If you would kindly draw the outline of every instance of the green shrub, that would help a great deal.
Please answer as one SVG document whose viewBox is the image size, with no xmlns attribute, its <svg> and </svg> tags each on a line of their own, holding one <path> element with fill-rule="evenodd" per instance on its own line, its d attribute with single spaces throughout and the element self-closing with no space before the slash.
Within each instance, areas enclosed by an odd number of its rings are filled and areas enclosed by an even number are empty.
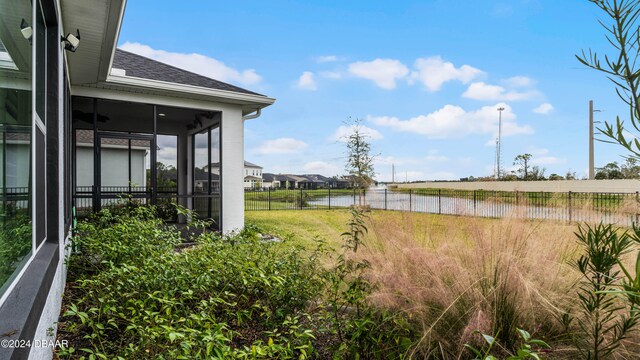
<svg viewBox="0 0 640 360">
<path fill-rule="evenodd" d="M 17 215 L 0 226 L 0 288 L 10 278 L 15 271 L 18 265 L 30 251 L 32 246 L 32 226 L 28 216 L 24 215 Z"/>
<path fill-rule="evenodd" d="M 91 220 L 79 224 L 78 253 L 69 259 L 69 287 L 61 331 L 65 339 L 74 339 L 69 348 L 58 352 L 62 358 L 157 358 L 161 359 L 220 358 L 274 358 L 307 357 L 313 350 L 311 342 L 315 336 L 309 327 L 309 315 L 303 311 L 310 299 L 317 297 L 321 285 L 317 261 L 301 255 L 302 249 L 288 244 L 262 242 L 256 236 L 244 236 L 222 237 L 211 232 L 204 232 L 197 238 L 198 246 L 177 252 L 175 248 L 180 241 L 179 231 L 155 217 L 153 208 L 139 207 L 126 214 L 116 214 L 106 209 Z"/>
<path fill-rule="evenodd" d="M 344 234 L 344 246 L 334 266 L 323 266 L 331 253 L 320 240 L 316 250 L 309 250 L 285 240 L 281 242 L 263 241 L 259 227 L 248 225 L 239 234 L 224 236 L 206 230 L 208 223 L 196 219 L 189 224 L 187 231 L 196 245 L 188 248 L 178 247 L 181 240 L 178 228 L 162 223 L 154 208 L 130 207 L 119 209 L 106 209 L 91 219 L 78 224 L 79 236 L 75 239 L 77 251 L 69 260 L 68 286 L 60 329 L 61 338 L 70 340 L 70 347 L 57 352 L 61 358 L 183 359 L 206 358 L 231 359 L 235 358 L 272 359 L 327 357 L 346 358 L 402 358 L 415 340 L 412 326 L 402 314 L 376 310 L 368 304 L 371 287 L 366 278 L 367 262 L 353 258 L 366 230 L 363 213 L 355 208 L 349 230 Z M 177 208 L 179 214 L 195 219 L 186 209 Z"/>
<path fill-rule="evenodd" d="M 614 294 L 621 285 L 620 271 L 619 267 L 622 256 L 629 251 L 633 243 L 632 238 L 626 230 L 622 231 L 612 225 L 605 225 L 601 223 L 593 227 L 588 225 L 579 227 L 576 235 L 580 243 L 584 246 L 585 252 L 577 261 L 575 266 L 583 276 L 578 292 L 578 296 L 583 317 L 578 318 L 579 331 L 575 339 L 576 345 L 584 358 L 597 360 L 611 357 L 634 329 L 640 320 L 640 316 L 633 301 L 626 303 Z"/>
</svg>

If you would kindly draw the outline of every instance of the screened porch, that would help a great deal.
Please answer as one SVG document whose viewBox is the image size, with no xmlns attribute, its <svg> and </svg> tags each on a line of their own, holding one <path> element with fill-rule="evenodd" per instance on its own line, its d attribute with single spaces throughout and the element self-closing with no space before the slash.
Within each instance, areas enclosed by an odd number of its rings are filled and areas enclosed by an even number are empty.
<svg viewBox="0 0 640 360">
<path fill-rule="evenodd" d="M 176 210 L 175 204 L 194 210 L 200 217 L 213 220 L 214 228 L 220 229 L 221 213 L 221 112 L 85 97 L 73 97 L 71 105 L 72 110 L 73 184 L 73 198 L 77 216 L 82 217 L 108 206 L 122 206 L 132 203 L 156 205 L 160 214 L 168 221 L 181 221 Z"/>
</svg>

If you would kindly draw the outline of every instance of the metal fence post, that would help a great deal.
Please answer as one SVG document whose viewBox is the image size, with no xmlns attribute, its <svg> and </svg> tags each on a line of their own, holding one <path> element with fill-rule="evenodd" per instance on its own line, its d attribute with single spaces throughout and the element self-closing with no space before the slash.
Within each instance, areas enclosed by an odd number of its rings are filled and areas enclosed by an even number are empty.
<svg viewBox="0 0 640 360">
<path fill-rule="evenodd" d="M 441 189 L 438 189 L 438 214 L 441 214 Z"/>
<path fill-rule="evenodd" d="M 304 189 L 300 188 L 300 201 L 299 203 L 301 211 L 303 208 L 303 190 Z"/>
<path fill-rule="evenodd" d="M 356 205 L 356 189 L 354 186 L 353 191 L 353 205 Z"/>
<path fill-rule="evenodd" d="M 477 210 L 476 212 L 477 200 L 477 190 L 474 190 L 473 193 L 473 204 L 474 216 L 476 216 Z"/>
<path fill-rule="evenodd" d="M 638 218 L 640 215 L 639 213 L 638 215 L 638 201 L 640 201 L 640 193 L 639 195 L 637 191 L 636 192 L 636 225 L 638 225 Z"/>
<path fill-rule="evenodd" d="M 385 187 L 384 192 L 384 210 L 387 210 L 387 190 Z"/>
<path fill-rule="evenodd" d="M 572 193 L 570 190 L 568 193 L 568 210 L 569 222 L 573 221 L 572 220 L 572 196 L 571 198 Z"/>
<path fill-rule="evenodd" d="M 413 190 L 409 189 L 409 212 L 413 211 L 412 210 L 412 191 Z"/>
<path fill-rule="evenodd" d="M 268 190 L 268 210 L 271 210 L 271 187 L 269 187 Z"/>
<path fill-rule="evenodd" d="M 331 189 L 329 186 L 328 191 L 328 208 L 331 209 Z"/>
</svg>

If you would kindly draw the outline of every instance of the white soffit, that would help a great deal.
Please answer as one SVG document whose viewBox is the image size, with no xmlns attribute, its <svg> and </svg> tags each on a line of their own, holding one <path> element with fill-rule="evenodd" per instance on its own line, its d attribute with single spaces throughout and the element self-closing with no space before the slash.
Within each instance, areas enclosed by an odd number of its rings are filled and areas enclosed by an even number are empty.
<svg viewBox="0 0 640 360">
<path fill-rule="evenodd" d="M 64 33 L 76 33 L 77 28 L 80 32 L 81 37 L 79 47 L 75 53 L 67 52 L 67 58 L 71 84 L 90 84 L 105 80 L 108 74 L 119 33 L 125 6 L 126 0 L 113 0 L 109 1 L 91 0 L 62 0 L 61 5 Z"/>
</svg>

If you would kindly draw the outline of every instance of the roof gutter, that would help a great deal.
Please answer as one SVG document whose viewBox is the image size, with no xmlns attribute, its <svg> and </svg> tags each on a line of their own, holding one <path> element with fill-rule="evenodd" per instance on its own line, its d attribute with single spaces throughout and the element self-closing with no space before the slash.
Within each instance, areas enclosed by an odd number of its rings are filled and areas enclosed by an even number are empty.
<svg viewBox="0 0 640 360">
<path fill-rule="evenodd" d="M 257 118 L 261 116 L 261 108 L 258 108 L 255 113 L 250 114 L 243 116 L 243 120 L 249 120 Z"/>
</svg>

